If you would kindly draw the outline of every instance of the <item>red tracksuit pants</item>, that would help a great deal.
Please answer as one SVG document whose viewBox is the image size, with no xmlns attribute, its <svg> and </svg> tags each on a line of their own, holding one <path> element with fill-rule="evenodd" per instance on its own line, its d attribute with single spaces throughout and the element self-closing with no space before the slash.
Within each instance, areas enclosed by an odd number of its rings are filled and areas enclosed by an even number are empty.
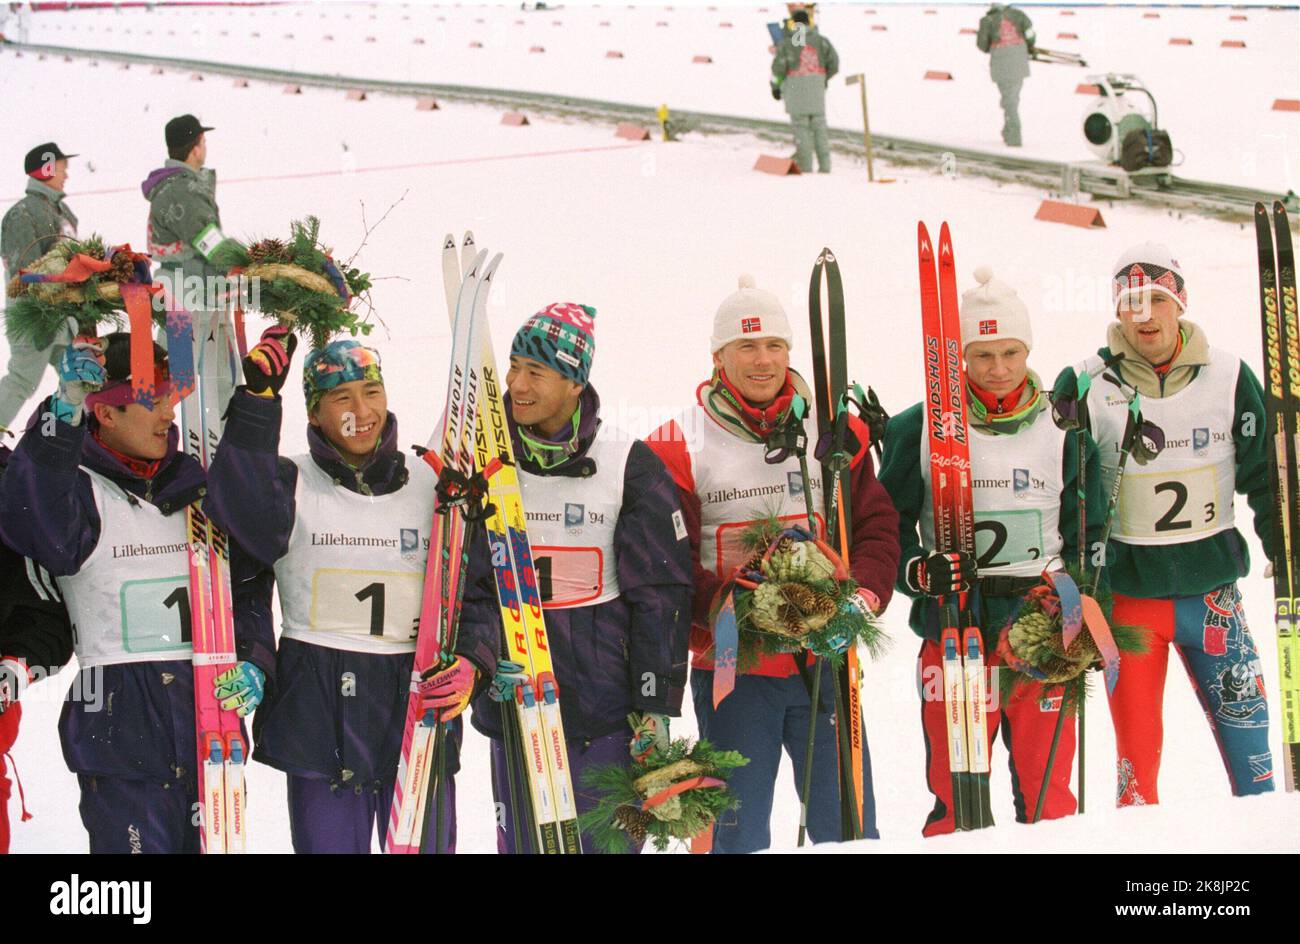
<svg viewBox="0 0 1300 944">
<path fill-rule="evenodd" d="M 1273 791 L 1273 766 L 1268 740 L 1269 715 L 1258 654 L 1246 624 L 1240 595 L 1234 583 L 1202 595 L 1164 599 L 1144 599 L 1115 594 L 1112 623 L 1147 628 L 1146 653 L 1122 653 L 1118 683 L 1109 700 L 1117 747 L 1117 804 L 1121 806 L 1158 803 L 1157 784 L 1162 750 L 1164 688 L 1171 645 L 1178 652 L 1218 744 L 1232 793 L 1239 796 Z"/>
<path fill-rule="evenodd" d="M 990 754 L 999 729 L 1008 752 L 1017 822 L 1028 823 L 1036 807 L 1061 702 L 1062 686 L 1021 688 L 1009 704 L 1000 704 L 997 674 L 993 669 L 1001 664 L 995 652 L 987 652 L 986 684 L 989 695 L 987 726 Z M 947 730 L 943 698 L 941 649 L 937 641 L 923 640 L 920 653 L 922 727 L 926 745 L 928 787 L 936 802 L 922 830 L 926 837 L 954 832 L 952 784 L 947 747 Z M 1076 740 L 1076 725 L 1068 717 L 1064 723 L 1042 819 L 1054 819 L 1074 814 L 1078 805 L 1070 787 Z"/>
</svg>

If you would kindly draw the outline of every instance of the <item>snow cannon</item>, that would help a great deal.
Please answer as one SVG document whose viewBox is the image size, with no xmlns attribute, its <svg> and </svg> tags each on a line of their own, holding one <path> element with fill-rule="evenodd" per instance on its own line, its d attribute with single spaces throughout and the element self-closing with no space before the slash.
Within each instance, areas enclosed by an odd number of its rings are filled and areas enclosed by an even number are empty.
<svg viewBox="0 0 1300 944">
<path fill-rule="evenodd" d="M 1122 165 L 1129 171 L 1145 166 L 1166 166 L 1172 161 L 1172 152 L 1167 133 L 1159 129 L 1157 104 L 1153 95 L 1137 75 L 1108 73 L 1088 77 L 1087 82 L 1099 89 L 1099 95 L 1085 108 L 1082 130 L 1089 147 L 1097 156 L 1108 163 Z"/>
</svg>

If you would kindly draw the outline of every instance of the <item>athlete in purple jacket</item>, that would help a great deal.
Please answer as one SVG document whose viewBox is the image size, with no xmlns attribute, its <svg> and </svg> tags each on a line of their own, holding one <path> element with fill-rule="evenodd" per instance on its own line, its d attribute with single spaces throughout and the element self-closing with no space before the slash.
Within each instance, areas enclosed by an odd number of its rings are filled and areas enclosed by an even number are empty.
<svg viewBox="0 0 1300 944">
<path fill-rule="evenodd" d="M 378 353 L 352 340 L 337 341 L 308 355 L 303 371 L 308 413 L 308 454 L 286 459 L 278 455 L 282 409 L 280 393 L 296 341 L 283 327 L 270 328 L 244 362 L 245 383 L 232 396 L 220 448 L 209 475 L 208 512 L 262 567 L 274 572 L 283 615 L 276 678 L 254 723 L 255 758 L 287 773 L 292 842 L 296 852 L 368 852 L 377 821 L 381 846 L 385 839 L 402 740 L 433 515 L 435 476 L 424 462 L 408 458 L 398 448 L 397 416 L 389 412 Z M 477 683 L 491 679 L 499 651 L 499 631 L 461 626 L 453 665 L 426 678 L 421 686 L 426 706 L 452 721 L 466 706 Z M 493 585 L 485 540 L 474 540 L 469 579 Z M 441 844 L 454 849 L 453 815 Z M 454 789 L 448 779 L 447 801 L 454 810 Z M 456 720 L 454 742 L 459 743 L 460 721 Z"/>
<path fill-rule="evenodd" d="M 519 473 L 528 532 L 538 575 L 579 814 L 595 806 L 596 799 L 582 784 L 582 773 L 594 765 L 631 764 L 633 758 L 668 739 L 668 716 L 679 716 L 685 685 L 692 582 L 690 550 L 675 487 L 662 463 L 645 444 L 601 421 L 599 396 L 588 381 L 594 345 L 594 309 L 563 302 L 546 307 L 523 324 L 512 344 L 505 406 Z M 509 790 L 498 697 L 511 698 L 519 677 L 503 662 L 493 686 L 474 701 L 473 725 L 491 737 L 494 792 L 503 816 L 498 817 L 498 846 L 501 852 L 533 851 L 531 842 L 516 849 L 512 795 L 527 796 L 527 790 Z M 494 588 L 470 587 L 462 616 L 462 633 L 472 624 L 501 640 L 501 621 Z"/>
<path fill-rule="evenodd" d="M 75 649 L 81 669 L 66 699 L 59 726 L 65 760 L 80 782 L 80 810 L 93 853 L 199 852 L 192 649 L 184 633 L 188 568 L 185 508 L 204 494 L 204 471 L 192 457 L 177 452 L 178 435 L 168 394 L 166 354 L 155 345 L 155 383 L 163 399 L 152 409 L 132 401 L 129 335 L 118 332 L 103 339 L 80 339 L 67 347 L 61 361 L 59 393 L 43 402 L 11 457 L 0 487 L 0 532 L 11 549 L 37 562 L 56 580 L 72 621 Z M 236 548 L 231 560 L 240 696 L 249 711 L 255 707 L 266 673 L 274 667 L 268 586 L 256 580 Z"/>
</svg>

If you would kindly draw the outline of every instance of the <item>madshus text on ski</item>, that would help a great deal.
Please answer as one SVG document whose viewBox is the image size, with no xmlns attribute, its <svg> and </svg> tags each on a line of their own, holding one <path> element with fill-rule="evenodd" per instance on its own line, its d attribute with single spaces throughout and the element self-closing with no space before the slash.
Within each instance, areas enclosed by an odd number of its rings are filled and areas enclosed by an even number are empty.
<svg viewBox="0 0 1300 944">
<path fill-rule="evenodd" d="M 488 297 L 503 259 L 465 236 L 443 240 L 440 265 L 451 349 L 425 352 L 425 366 L 448 364 L 445 399 L 410 403 L 400 435 L 379 350 L 309 312 L 345 313 L 363 279 L 320 248 L 314 226 L 294 226 L 293 245 L 235 246 L 222 230 L 206 159 L 209 128 L 188 114 L 167 123 L 168 162 L 146 180 L 151 255 L 76 237 L 76 219 L 48 204 L 71 158 L 49 142 L 28 155 L 25 227 L 40 209 L 46 228 L 5 266 L 26 294 L 8 310 L 15 353 L 57 370 L 58 391 L 38 402 L 12 451 L 0 448 L 0 749 L 16 737 L 25 687 L 71 660 L 98 683 L 74 685 L 58 727 L 92 852 L 243 852 L 258 823 L 244 783 L 250 759 L 283 771 L 295 852 L 455 852 L 464 738 L 488 737 L 498 851 L 577 854 L 687 841 L 695 851 L 749 852 L 767 849 L 777 772 L 788 754 L 801 804 L 798 841 L 831 842 L 921 831 L 928 836 L 993 826 L 988 771 L 999 732 L 1010 761 L 1017 821 L 1056 819 L 1081 811 L 1085 677 L 1103 682 L 1117 744 L 1115 793 L 1121 806 L 1158 803 L 1163 689 L 1171 646 L 1180 654 L 1216 738 L 1233 795 L 1274 790 L 1269 711 L 1282 711 L 1285 787 L 1294 790 L 1300 715 L 1296 627 L 1300 490 L 1295 479 L 1300 349 L 1290 231 L 1281 205 L 1256 210 L 1266 384 L 1189 318 L 1195 293 L 1170 249 L 1151 242 L 1127 248 L 1112 267 L 1112 318 L 1049 388 L 1030 366 L 1034 319 L 1013 288 L 982 265 L 962 292 L 952 231 L 918 225 L 918 401 L 890 418 L 847 361 L 844 284 L 831 249 L 814 258 L 806 334 L 778 299 L 746 274 L 717 307 L 700 381 L 678 414 L 640 440 L 603 418 L 593 373 L 599 315 L 592 304 L 549 302 L 522 320 L 501 360 L 488 331 Z M 886 641 L 883 616 L 897 589 L 911 602 L 907 620 L 917 637 L 925 779 L 934 807 L 924 824 L 878 822 L 868 733 L 888 720 L 863 711 L 859 693 Z M 263 299 L 308 299 L 298 319 L 268 307 L 273 323 L 249 346 L 240 305 L 189 310 L 166 286 L 186 272 L 223 275 L 235 250 L 242 270 L 266 269 Z M 1237 584 L 1251 569 L 1235 494 L 1269 555 L 1282 676 L 1270 702 Z M 282 455 L 283 403 L 300 376 L 308 450 Z M 700 741 L 670 736 L 689 690 Z M 791 350 L 810 347 L 811 379 L 790 368 Z M 132 329 L 101 332 L 102 322 L 116 304 Z M 152 310 L 166 314 L 156 344 Z"/>
</svg>

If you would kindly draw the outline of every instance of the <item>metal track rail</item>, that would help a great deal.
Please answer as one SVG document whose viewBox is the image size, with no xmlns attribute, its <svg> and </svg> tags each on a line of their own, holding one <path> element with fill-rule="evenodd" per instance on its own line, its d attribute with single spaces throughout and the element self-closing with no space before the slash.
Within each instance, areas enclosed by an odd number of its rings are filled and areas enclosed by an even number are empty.
<svg viewBox="0 0 1300 944">
<path fill-rule="evenodd" d="M 1079 172 L 1080 162 L 1059 162 L 988 152 L 893 136 L 872 135 L 875 154 L 893 165 L 929 168 L 936 173 L 967 174 L 1036 187 L 1070 198 L 1080 193 L 1103 199 L 1130 199 L 1167 208 L 1237 221 L 1250 221 L 1255 201 L 1283 200 L 1294 211 L 1300 211 L 1300 201 L 1292 191 L 1285 195 L 1253 188 L 1180 178 L 1172 173 L 1115 180 L 1115 174 Z M 154 66 L 169 70 L 224 75 L 258 81 L 416 97 L 431 97 L 517 109 L 595 123 L 639 122 L 653 126 L 659 122 L 653 107 L 556 94 L 461 85 L 370 79 L 334 74 L 308 73 L 246 65 L 59 46 L 6 43 L 1 48 L 33 53 Z M 786 143 L 790 134 L 788 122 L 702 112 L 673 112 L 673 119 L 688 131 L 712 134 L 744 134 Z M 832 128 L 828 133 L 833 150 L 856 157 L 864 155 L 860 131 Z"/>
</svg>

